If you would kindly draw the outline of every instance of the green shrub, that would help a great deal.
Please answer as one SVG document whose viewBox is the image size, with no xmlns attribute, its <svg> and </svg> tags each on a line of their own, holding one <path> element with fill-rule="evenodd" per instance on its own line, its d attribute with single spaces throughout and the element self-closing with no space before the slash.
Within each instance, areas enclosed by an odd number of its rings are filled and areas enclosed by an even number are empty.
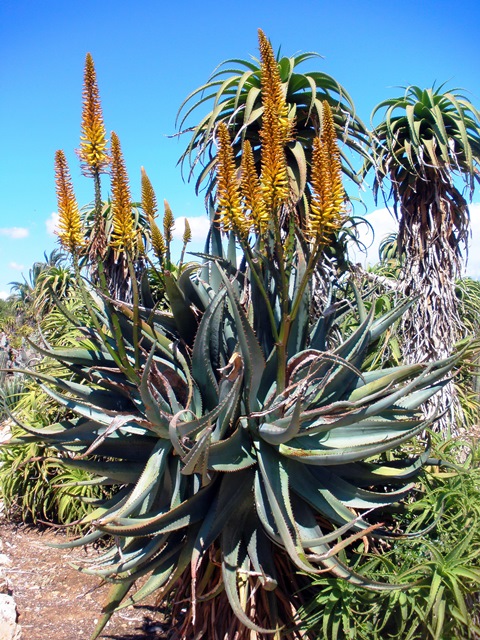
<svg viewBox="0 0 480 640">
<path fill-rule="evenodd" d="M 404 525 L 409 533 L 417 536 L 410 539 L 397 538 L 386 545 L 374 544 L 369 552 L 359 548 L 355 566 L 360 573 L 373 580 L 412 584 L 409 588 L 381 594 L 355 589 L 348 583 L 332 577 L 321 577 L 311 582 L 317 593 L 309 604 L 301 610 L 306 629 L 317 638 L 333 639 L 378 640 L 386 638 L 401 640 L 449 640 L 453 638 L 478 639 L 480 632 L 480 475 L 478 442 L 452 440 L 435 446 L 435 452 L 441 458 L 431 461 L 441 465 L 427 468 L 419 488 L 420 496 L 405 506 Z M 468 454 L 463 464 L 458 465 L 459 451 L 464 457 L 467 450 Z M 422 533 L 421 527 L 428 529 Z"/>
</svg>

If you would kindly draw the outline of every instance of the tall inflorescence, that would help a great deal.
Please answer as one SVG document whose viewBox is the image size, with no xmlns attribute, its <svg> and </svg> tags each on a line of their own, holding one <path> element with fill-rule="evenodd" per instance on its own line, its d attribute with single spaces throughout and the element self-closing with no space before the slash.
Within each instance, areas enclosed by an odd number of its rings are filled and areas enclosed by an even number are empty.
<svg viewBox="0 0 480 640">
<path fill-rule="evenodd" d="M 95 71 L 94 63 L 91 54 L 87 53 L 85 62 L 82 117 L 81 130 L 81 144 L 77 152 L 80 159 L 83 173 L 88 176 L 93 176 L 105 172 L 109 164 L 110 160 L 107 150 L 107 141 Z"/>
<path fill-rule="evenodd" d="M 244 212 L 241 199 L 240 186 L 238 180 L 230 137 L 227 125 L 222 122 L 218 125 L 217 134 L 217 142 L 218 146 L 217 161 L 217 192 L 216 196 L 217 204 L 217 221 L 224 231 L 228 231 L 232 230 L 242 237 L 248 235 L 250 224 Z"/>
<path fill-rule="evenodd" d="M 293 121 L 288 118 L 288 110 L 277 63 L 271 45 L 262 30 L 259 30 L 259 43 L 261 62 L 261 81 L 263 109 L 261 134 L 262 146 L 261 169 L 261 186 L 265 205 L 268 211 L 275 211 L 282 205 L 286 203 L 289 197 L 289 184 L 286 158 L 285 153 L 285 144 L 292 138 L 293 128 Z"/>
<path fill-rule="evenodd" d="M 240 172 L 241 170 L 240 190 L 245 214 L 250 217 L 254 229 L 257 235 L 263 236 L 268 228 L 269 220 L 269 216 L 264 204 L 263 197 L 256 169 L 252 148 L 250 142 L 246 140 L 243 146 Z"/>
<path fill-rule="evenodd" d="M 134 227 L 130 192 L 127 172 L 118 137 L 114 131 L 111 135 L 111 142 L 112 164 L 111 170 L 112 182 L 112 218 L 113 230 L 110 245 L 117 250 L 123 250 L 132 254 L 135 244 L 136 233 Z"/>
<path fill-rule="evenodd" d="M 345 195 L 342 182 L 342 175 L 340 153 L 337 142 L 332 112 L 328 103 L 325 100 L 322 104 L 323 108 L 323 118 L 321 135 L 314 139 L 312 158 L 312 195 L 307 223 L 306 234 L 310 241 L 317 246 L 325 246 L 331 237 L 342 225 L 345 212 Z"/>
<path fill-rule="evenodd" d="M 156 195 L 150 180 L 143 166 L 141 169 L 141 178 L 142 208 L 148 220 L 151 236 L 152 247 L 155 254 L 161 264 L 166 253 L 166 246 L 164 238 L 155 220 L 158 209 Z"/>
<path fill-rule="evenodd" d="M 163 219 L 164 235 L 165 240 L 168 245 L 173 239 L 173 232 L 175 225 L 175 220 L 170 206 L 167 200 L 165 198 L 164 203 L 164 215 Z"/>
<path fill-rule="evenodd" d="M 182 241 L 184 245 L 188 244 L 192 239 L 192 233 L 190 224 L 187 218 L 185 218 L 184 225 L 184 232 L 182 236 Z"/>
<path fill-rule="evenodd" d="M 55 155 L 55 179 L 59 220 L 58 224 L 59 228 L 57 234 L 63 248 L 75 256 L 79 253 L 84 244 L 84 239 L 78 205 L 75 196 L 66 158 L 62 150 L 58 150 Z"/>
<path fill-rule="evenodd" d="M 157 203 L 156 195 L 150 180 L 144 168 L 145 167 L 141 167 L 141 195 L 142 197 L 141 201 L 143 210 L 148 219 L 156 217 L 158 208 Z"/>
</svg>

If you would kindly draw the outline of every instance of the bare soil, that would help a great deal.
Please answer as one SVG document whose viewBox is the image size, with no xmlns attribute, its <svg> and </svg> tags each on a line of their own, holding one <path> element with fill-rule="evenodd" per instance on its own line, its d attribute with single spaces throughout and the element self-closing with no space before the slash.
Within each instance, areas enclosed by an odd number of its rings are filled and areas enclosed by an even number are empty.
<svg viewBox="0 0 480 640">
<path fill-rule="evenodd" d="M 94 548 L 67 550 L 61 550 L 47 546 L 49 542 L 63 542 L 65 538 L 53 529 L 41 530 L 21 524 L 16 524 L 0 519 L 0 543 L 3 547 L 2 551 L 11 561 L 5 572 L 10 580 L 19 615 L 19 622 L 22 628 L 22 640 L 89 640 L 99 618 L 109 587 L 101 584 L 97 577 L 84 574 L 71 567 L 69 563 L 81 564 L 82 560 L 100 552 Z M 169 638 L 168 624 L 162 614 L 157 611 L 152 597 L 141 606 L 127 608 L 114 614 L 100 638 L 104 640 L 157 640 Z"/>
</svg>

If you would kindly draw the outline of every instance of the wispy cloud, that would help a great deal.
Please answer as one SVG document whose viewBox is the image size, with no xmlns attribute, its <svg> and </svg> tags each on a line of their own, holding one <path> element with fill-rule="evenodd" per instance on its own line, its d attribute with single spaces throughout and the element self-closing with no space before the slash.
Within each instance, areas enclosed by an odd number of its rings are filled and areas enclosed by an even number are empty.
<svg viewBox="0 0 480 640">
<path fill-rule="evenodd" d="M 0 291 L 0 299 L 3 300 L 7 299 L 9 295 L 8 293 L 4 291 Z"/>
<path fill-rule="evenodd" d="M 0 228 L 0 235 L 8 237 L 12 239 L 22 239 L 28 237 L 29 233 L 29 229 L 22 227 L 12 227 L 8 228 Z"/>
<path fill-rule="evenodd" d="M 52 212 L 49 217 L 45 222 L 47 233 L 51 236 L 55 236 L 58 229 L 58 225 L 59 217 L 57 212 Z"/>
<path fill-rule="evenodd" d="M 379 246 L 383 239 L 390 233 L 397 231 L 398 227 L 396 220 L 386 207 L 374 211 L 366 215 L 365 220 L 370 224 L 360 224 L 357 229 L 360 243 L 364 245 L 365 249 L 361 250 L 351 247 L 349 252 L 353 261 L 361 264 L 364 266 L 372 265 L 378 262 L 379 258 L 378 252 Z"/>
<path fill-rule="evenodd" d="M 23 271 L 25 268 L 25 266 L 14 261 L 13 261 L 9 263 L 9 267 L 17 271 Z"/>
</svg>

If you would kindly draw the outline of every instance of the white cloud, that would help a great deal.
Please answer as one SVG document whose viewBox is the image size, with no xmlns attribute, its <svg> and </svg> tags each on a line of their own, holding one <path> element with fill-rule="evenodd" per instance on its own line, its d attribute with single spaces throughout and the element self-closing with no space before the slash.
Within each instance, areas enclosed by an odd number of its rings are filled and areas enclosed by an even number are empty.
<svg viewBox="0 0 480 640">
<path fill-rule="evenodd" d="M 364 217 L 372 225 L 373 231 L 365 224 L 360 225 L 358 229 L 360 241 L 364 243 L 367 248 L 366 254 L 356 249 L 350 249 L 350 254 L 354 262 L 358 262 L 364 266 L 375 264 L 379 260 L 378 251 L 379 245 L 388 234 L 396 231 L 398 227 L 396 220 L 390 212 L 385 207 L 374 211 Z M 478 279 L 480 279 L 480 251 L 476 250 L 480 243 L 480 203 L 474 203 L 469 207 L 470 215 L 470 221 L 471 237 L 469 243 L 469 249 L 468 260 L 465 271 L 465 275 Z"/>
<path fill-rule="evenodd" d="M 17 271 L 23 271 L 25 268 L 25 266 L 14 261 L 13 261 L 9 263 L 9 267 Z"/>
<path fill-rule="evenodd" d="M 49 218 L 45 221 L 47 232 L 49 235 L 54 236 L 56 235 L 56 231 L 58 230 L 58 226 L 59 216 L 57 212 L 52 212 Z"/>
<path fill-rule="evenodd" d="M 205 241 L 210 227 L 210 221 L 207 216 L 203 215 L 204 216 L 187 217 L 192 233 L 192 242 Z M 173 234 L 174 239 L 181 240 L 185 229 L 185 217 L 179 217 L 175 219 L 175 227 Z"/>
<path fill-rule="evenodd" d="M 13 227 L 9 228 L 0 228 L 0 235 L 6 236 L 12 239 L 23 239 L 29 235 L 29 231 L 27 228 L 19 227 Z"/>
<path fill-rule="evenodd" d="M 8 293 L 4 291 L 0 291 L 0 299 L 3 300 L 7 299 L 9 295 Z"/>
<path fill-rule="evenodd" d="M 366 248 L 366 253 L 358 249 L 351 247 L 350 252 L 353 261 L 362 264 L 363 266 L 372 265 L 378 262 L 378 248 L 383 239 L 389 234 L 397 230 L 398 226 L 396 220 L 386 207 L 374 211 L 364 217 L 372 228 L 366 224 L 362 224 L 357 228 L 360 242 L 364 244 Z"/>
</svg>

